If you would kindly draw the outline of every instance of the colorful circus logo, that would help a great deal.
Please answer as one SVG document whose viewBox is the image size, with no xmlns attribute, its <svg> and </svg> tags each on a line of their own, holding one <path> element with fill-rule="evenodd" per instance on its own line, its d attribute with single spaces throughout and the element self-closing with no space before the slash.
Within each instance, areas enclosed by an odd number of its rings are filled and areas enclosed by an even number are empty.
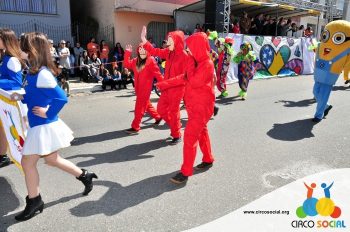
<svg viewBox="0 0 350 232">
<path fill-rule="evenodd" d="M 309 187 L 305 182 L 304 185 L 306 186 L 307 190 L 307 199 L 304 201 L 302 206 L 298 207 L 296 211 L 296 215 L 300 218 L 304 218 L 308 216 L 312 217 L 318 215 L 325 216 L 329 216 L 333 218 L 339 218 L 341 214 L 341 209 L 337 206 L 336 206 L 334 202 L 331 198 L 330 190 L 334 183 L 334 182 L 327 186 L 327 184 L 322 182 L 321 186 L 323 189 L 325 197 L 318 199 L 314 197 L 313 196 L 314 189 L 317 187 L 315 183 L 312 183 Z"/>
<path fill-rule="evenodd" d="M 11 112 L 9 111 L 4 110 L 5 114 L 7 117 L 10 127 L 9 129 L 15 146 L 17 147 L 18 151 L 21 151 L 24 144 L 24 140 L 20 134 L 19 134 L 13 119 L 12 116 Z"/>
</svg>

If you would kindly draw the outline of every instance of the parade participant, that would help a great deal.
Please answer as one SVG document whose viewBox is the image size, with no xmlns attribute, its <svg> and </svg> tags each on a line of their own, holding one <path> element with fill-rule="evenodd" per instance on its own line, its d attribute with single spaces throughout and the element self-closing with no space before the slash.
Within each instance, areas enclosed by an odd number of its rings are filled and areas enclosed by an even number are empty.
<svg viewBox="0 0 350 232">
<path fill-rule="evenodd" d="M 187 61 L 186 75 L 182 80 L 185 85 L 185 93 L 184 97 L 186 104 L 186 108 L 188 115 L 188 121 L 185 130 L 184 136 L 183 159 L 183 164 L 180 172 L 169 180 L 177 184 L 185 183 L 193 173 L 193 167 L 196 155 L 198 143 L 203 155 L 202 163 L 196 166 L 195 169 L 200 170 L 205 170 L 212 167 L 214 160 L 211 148 L 210 140 L 207 127 L 207 124 L 213 114 L 215 100 L 213 76 L 214 70 L 214 65 L 209 56 L 210 49 L 208 39 L 205 33 L 196 33 L 185 40 L 190 54 Z M 162 90 L 173 88 L 181 82 L 169 79 L 157 84 L 158 87 Z"/>
<path fill-rule="evenodd" d="M 14 100 L 20 99 L 28 105 L 28 118 L 30 127 L 22 151 L 23 156 L 22 163 L 28 194 L 26 198 L 26 206 L 24 210 L 14 218 L 20 222 L 31 218 L 38 212 L 42 212 L 44 207 L 39 188 L 39 174 L 37 168 L 37 163 L 40 158 L 44 158 L 46 163 L 51 166 L 56 167 L 74 176 L 86 186 L 82 195 L 86 195 L 92 190 L 93 186 L 92 179 L 98 177 L 93 173 L 79 168 L 69 161 L 59 156 L 57 151 L 63 148 L 68 147 L 73 139 L 72 132 L 57 116 L 60 111 L 67 102 L 67 98 L 64 92 L 58 85 L 54 76 L 57 72 L 56 68 L 51 58 L 48 40 L 44 34 L 35 32 L 26 34 L 21 44 L 22 51 L 28 54 L 28 60 L 30 68 L 27 76 L 25 89 L 26 93 L 24 96 L 14 92 L 10 97 Z"/>
<path fill-rule="evenodd" d="M 234 39 L 229 37 L 224 38 L 226 39 L 219 38 L 217 41 L 218 51 L 219 52 L 218 57 L 218 61 L 216 73 L 217 79 L 217 86 L 218 90 L 222 93 L 217 97 L 222 98 L 229 96 L 226 88 L 226 84 L 227 74 L 229 70 L 230 63 L 233 56 L 233 51 L 232 46 L 234 42 Z"/>
<path fill-rule="evenodd" d="M 343 20 L 337 20 L 327 24 L 321 36 L 321 42 L 318 48 L 317 53 L 314 75 L 315 84 L 314 85 L 313 92 L 317 102 L 316 112 L 312 122 L 319 122 L 326 116 L 327 116 L 332 107 L 328 102 L 331 91 L 338 78 L 340 73 L 345 69 L 345 66 L 350 59 L 350 22 Z"/>
<path fill-rule="evenodd" d="M 183 76 L 185 72 L 186 64 L 187 54 L 184 49 L 184 33 L 181 31 L 174 31 L 169 33 L 167 41 L 168 47 L 164 49 L 155 48 L 146 40 L 147 30 L 144 25 L 141 35 L 142 42 L 145 49 L 153 56 L 157 56 L 161 58 L 166 60 L 164 79 L 167 80 L 179 76 Z M 172 88 L 163 92 L 162 93 L 158 102 L 157 110 L 161 117 L 169 126 L 171 130 L 171 134 L 172 138 L 171 144 L 178 144 L 181 140 L 181 136 L 180 107 L 180 103 L 183 98 L 184 92 L 184 87 L 185 86 L 181 85 L 174 88 Z"/>
<path fill-rule="evenodd" d="M 132 134 L 138 134 L 141 128 L 140 127 L 141 120 L 145 112 L 149 113 L 151 117 L 156 120 L 154 124 L 158 126 L 161 121 L 161 117 L 153 106 L 150 100 L 150 95 L 152 90 L 154 77 L 160 83 L 163 79 L 156 61 L 153 57 L 149 56 L 148 52 L 140 45 L 137 50 L 137 58 L 131 59 L 132 46 L 127 44 L 124 56 L 124 67 L 133 70 L 134 76 L 134 85 L 136 96 L 136 101 L 134 113 L 134 119 L 131 125 L 131 129 L 126 130 L 127 133 Z"/>
<path fill-rule="evenodd" d="M 6 91 L 11 92 L 21 91 L 22 87 L 22 70 L 25 66 L 25 62 L 21 58 L 21 52 L 19 44 L 14 32 L 9 29 L 0 29 L 0 47 L 1 53 L 2 63 L 0 67 L 0 88 Z M 0 168 L 11 164 L 11 160 L 6 154 L 8 146 L 6 137 L 4 129 L 0 119 Z M 26 115 L 26 106 L 20 103 L 19 104 L 22 112 L 22 116 L 25 117 Z"/>
<path fill-rule="evenodd" d="M 244 42 L 240 47 L 240 51 L 233 59 L 234 62 L 238 64 L 238 72 L 239 86 L 241 90 L 238 95 L 243 99 L 241 100 L 245 100 L 247 95 L 247 91 L 250 79 L 252 79 L 256 72 L 255 63 L 257 60 L 256 56 L 254 55 L 253 48 L 251 44 L 247 42 Z"/>
</svg>

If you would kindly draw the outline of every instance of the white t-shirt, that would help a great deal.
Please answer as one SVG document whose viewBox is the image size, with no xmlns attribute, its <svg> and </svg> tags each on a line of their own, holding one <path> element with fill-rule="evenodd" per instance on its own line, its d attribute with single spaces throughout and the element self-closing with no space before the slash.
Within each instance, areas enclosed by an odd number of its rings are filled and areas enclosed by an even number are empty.
<svg viewBox="0 0 350 232">
<path fill-rule="evenodd" d="M 64 67 L 65 68 L 69 69 L 70 67 L 70 63 L 69 59 L 70 53 L 69 49 L 66 47 L 62 48 L 59 48 L 58 51 L 60 58 L 60 65 Z M 66 55 L 65 57 L 61 57 L 62 55 Z"/>
</svg>

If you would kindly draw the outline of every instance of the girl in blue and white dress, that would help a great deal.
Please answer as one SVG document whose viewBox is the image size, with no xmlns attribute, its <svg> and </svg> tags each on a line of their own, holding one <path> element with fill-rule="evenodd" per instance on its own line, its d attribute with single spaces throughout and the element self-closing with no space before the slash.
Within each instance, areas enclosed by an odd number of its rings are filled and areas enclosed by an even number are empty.
<svg viewBox="0 0 350 232">
<path fill-rule="evenodd" d="M 0 29 L 0 48 L 1 52 L 2 63 L 0 67 L 0 88 L 8 92 L 12 92 L 24 93 L 22 86 L 22 70 L 26 63 L 21 59 L 21 52 L 17 37 L 13 31 L 9 29 Z M 2 127 L 1 119 L 0 121 L 0 168 L 9 165 L 11 162 L 9 158 L 6 154 L 8 146 L 4 130 Z M 22 112 L 22 116 L 25 117 L 27 113 L 26 105 L 19 103 Z"/>
<path fill-rule="evenodd" d="M 25 174 L 25 178 L 28 194 L 26 198 L 26 206 L 23 212 L 16 216 L 15 219 L 21 221 L 27 220 L 34 216 L 37 211 L 42 212 L 44 207 L 44 202 L 42 201 L 39 189 L 39 176 L 37 168 L 37 163 L 40 158 L 44 158 L 46 163 L 51 166 L 56 167 L 74 176 L 86 186 L 83 195 L 87 195 L 93 189 L 93 184 L 92 179 L 97 177 L 94 173 L 77 167 L 76 165 L 58 155 L 58 150 L 70 146 L 70 143 L 73 139 L 73 132 L 67 127 L 65 123 L 58 118 L 58 114 L 67 102 L 67 98 L 65 93 L 57 84 L 56 78 L 57 72 L 50 55 L 49 42 L 44 34 L 32 32 L 25 35 L 21 42 L 21 49 L 28 54 L 29 72 L 26 79 L 25 87 L 26 95 L 20 95 L 16 93 L 12 94 L 11 98 L 15 100 L 19 97 L 28 107 L 28 114 L 29 128 L 23 148 L 22 166 Z"/>
</svg>

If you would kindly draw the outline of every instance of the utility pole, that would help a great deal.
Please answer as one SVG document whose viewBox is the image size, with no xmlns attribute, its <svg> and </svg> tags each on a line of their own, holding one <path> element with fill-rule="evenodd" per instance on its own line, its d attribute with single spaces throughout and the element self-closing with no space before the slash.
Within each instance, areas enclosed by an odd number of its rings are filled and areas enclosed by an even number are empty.
<svg viewBox="0 0 350 232">
<path fill-rule="evenodd" d="M 350 11 L 349 7 L 350 9 L 350 3 L 349 5 L 350 0 L 344 0 L 343 13 L 343 19 L 346 20 L 350 21 Z"/>
</svg>

